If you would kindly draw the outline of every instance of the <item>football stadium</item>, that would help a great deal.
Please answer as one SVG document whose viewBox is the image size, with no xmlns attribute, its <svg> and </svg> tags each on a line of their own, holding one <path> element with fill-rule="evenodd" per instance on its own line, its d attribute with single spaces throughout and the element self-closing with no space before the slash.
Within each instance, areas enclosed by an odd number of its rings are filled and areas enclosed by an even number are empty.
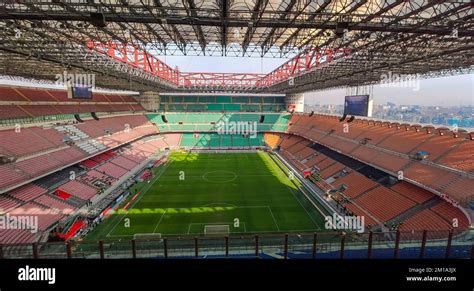
<svg viewBox="0 0 474 291">
<path fill-rule="evenodd" d="M 0 259 L 11 259 L 254 258 L 277 259 L 388 259 L 407 258 L 472 259 L 474 255 L 474 128 L 473 115 L 474 31 L 471 1 L 337 0 L 59 0 L 23 1 L 8 0 L 0 2 Z M 422 80 L 471 75 L 471 85 L 461 89 L 471 97 L 462 121 L 442 123 L 439 118 L 415 118 L 421 109 L 413 108 L 415 119 L 398 119 L 377 115 L 378 96 L 373 90 L 389 72 L 390 76 L 414 76 Z M 335 99 L 329 90 L 345 90 L 340 112 L 331 107 L 310 107 L 314 91 L 328 101 Z M 172 63 L 177 56 L 193 62 L 211 64 L 187 71 Z M 246 71 L 251 65 L 271 59 L 277 64 L 269 71 Z M 238 58 L 241 71 L 226 71 L 225 58 Z M 427 110 L 440 111 L 429 94 L 421 87 Z M 410 99 L 402 89 L 388 86 L 393 95 Z M 448 86 L 444 100 L 454 100 L 455 89 Z M 395 96 L 388 101 L 398 104 Z"/>
</svg>

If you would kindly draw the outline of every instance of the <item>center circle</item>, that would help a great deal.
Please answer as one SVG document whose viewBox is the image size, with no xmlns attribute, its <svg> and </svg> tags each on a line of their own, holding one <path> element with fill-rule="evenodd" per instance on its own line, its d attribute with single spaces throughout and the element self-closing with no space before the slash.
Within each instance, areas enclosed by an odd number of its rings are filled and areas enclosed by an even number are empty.
<svg viewBox="0 0 474 291">
<path fill-rule="evenodd" d="M 202 177 L 205 181 L 213 183 L 227 183 L 233 181 L 237 178 L 237 176 L 234 172 L 230 171 L 222 170 L 217 170 L 219 171 L 214 171 L 206 172 Z"/>
</svg>

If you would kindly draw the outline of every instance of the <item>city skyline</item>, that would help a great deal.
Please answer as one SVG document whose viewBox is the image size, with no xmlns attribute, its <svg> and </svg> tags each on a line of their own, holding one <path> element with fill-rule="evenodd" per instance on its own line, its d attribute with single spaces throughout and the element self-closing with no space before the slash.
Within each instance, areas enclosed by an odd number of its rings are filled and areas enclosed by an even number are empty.
<svg viewBox="0 0 474 291">
<path fill-rule="evenodd" d="M 441 107 L 464 106 L 474 106 L 474 74 L 467 74 L 465 75 L 460 75 L 436 78 L 425 79 L 421 79 L 419 85 L 420 89 L 417 91 L 412 88 L 386 87 L 385 88 L 380 85 L 373 85 L 373 92 L 374 104 L 378 105 L 390 102 L 399 105 L 443 106 Z M 343 104 L 347 89 L 332 89 L 321 91 L 305 92 L 305 103 L 310 105 L 317 104 L 335 104 L 333 105 Z"/>
</svg>

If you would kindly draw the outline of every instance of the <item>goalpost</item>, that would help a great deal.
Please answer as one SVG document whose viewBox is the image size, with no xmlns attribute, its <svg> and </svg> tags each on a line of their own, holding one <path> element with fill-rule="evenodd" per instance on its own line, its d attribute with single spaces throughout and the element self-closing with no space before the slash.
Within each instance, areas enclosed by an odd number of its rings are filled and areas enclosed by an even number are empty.
<svg viewBox="0 0 474 291">
<path fill-rule="evenodd" d="M 227 235 L 230 233 L 230 229 L 229 225 L 205 225 L 204 228 L 204 235 L 207 236 L 220 236 Z"/>
</svg>

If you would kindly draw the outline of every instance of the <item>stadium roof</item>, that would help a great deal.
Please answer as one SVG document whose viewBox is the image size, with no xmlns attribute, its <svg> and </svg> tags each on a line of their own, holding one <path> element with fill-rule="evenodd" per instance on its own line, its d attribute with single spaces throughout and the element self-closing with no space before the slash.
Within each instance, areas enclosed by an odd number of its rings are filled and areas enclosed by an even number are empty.
<svg viewBox="0 0 474 291">
<path fill-rule="evenodd" d="M 401 0 L 319 0 L 77 0 L 51 0 L 23 1 L 8 0 L 0 2 L 0 63 L 3 74 L 50 79 L 64 71 L 94 73 L 100 86 L 124 89 L 171 91 L 202 91 L 263 92 L 289 93 L 345 86 L 352 86 L 377 82 L 382 74 L 389 71 L 395 74 L 421 74 L 429 77 L 442 75 L 472 72 L 474 65 L 474 25 L 471 1 Z M 269 74 L 254 74 L 231 72 L 225 74 L 180 72 L 166 65 L 156 57 L 162 55 L 270 57 L 292 57 L 289 61 Z"/>
</svg>

